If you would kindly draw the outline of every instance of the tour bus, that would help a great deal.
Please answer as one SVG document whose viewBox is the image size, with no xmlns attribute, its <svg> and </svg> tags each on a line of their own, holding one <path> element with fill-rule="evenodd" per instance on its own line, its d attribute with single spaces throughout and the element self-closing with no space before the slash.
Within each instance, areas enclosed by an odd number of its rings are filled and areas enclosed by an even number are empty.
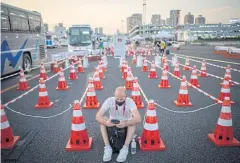
<svg viewBox="0 0 240 163">
<path fill-rule="evenodd" d="M 68 51 L 77 55 L 87 55 L 92 54 L 93 47 L 92 42 L 92 33 L 93 33 L 91 28 L 90 25 L 72 25 L 69 27 L 68 36 Z"/>
<path fill-rule="evenodd" d="M 1 3 L 1 76 L 18 71 L 20 67 L 29 72 L 31 68 L 40 64 L 47 57 L 46 54 L 44 28 L 41 14 L 35 11 L 29 11 L 19 8 L 3 3 Z"/>
<path fill-rule="evenodd" d="M 46 44 L 46 47 L 49 48 L 54 48 L 58 47 L 59 43 L 59 41 L 56 35 L 49 33 L 48 33 L 44 36 L 46 36 L 46 42 L 45 40 Z"/>
</svg>

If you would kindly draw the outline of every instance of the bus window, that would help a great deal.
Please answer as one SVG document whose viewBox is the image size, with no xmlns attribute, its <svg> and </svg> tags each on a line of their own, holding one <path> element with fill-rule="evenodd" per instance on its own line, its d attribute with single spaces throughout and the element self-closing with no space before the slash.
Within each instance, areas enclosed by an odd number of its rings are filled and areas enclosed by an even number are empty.
<svg viewBox="0 0 240 163">
<path fill-rule="evenodd" d="M 30 30 L 31 32 L 35 32 L 36 31 L 35 28 L 35 21 L 33 20 L 29 20 Z"/>
<path fill-rule="evenodd" d="M 13 31 L 21 31 L 21 23 L 20 18 L 12 16 L 10 18 L 11 22 L 11 26 Z"/>
<path fill-rule="evenodd" d="M 35 32 L 36 30 L 39 34 L 41 31 L 41 25 L 40 21 L 35 21 Z"/>
<path fill-rule="evenodd" d="M 1 6 L 1 14 L 3 14 L 8 15 L 8 11 L 7 8 Z"/>
<path fill-rule="evenodd" d="M 27 19 L 21 19 L 21 27 L 22 31 L 29 31 L 29 25 Z"/>
<path fill-rule="evenodd" d="M 10 15 L 17 16 L 24 18 L 27 18 L 26 13 L 20 11 L 15 9 L 9 9 Z"/>
<path fill-rule="evenodd" d="M 10 31 L 10 25 L 8 17 L 4 15 L 1 15 L 1 31 Z"/>
</svg>

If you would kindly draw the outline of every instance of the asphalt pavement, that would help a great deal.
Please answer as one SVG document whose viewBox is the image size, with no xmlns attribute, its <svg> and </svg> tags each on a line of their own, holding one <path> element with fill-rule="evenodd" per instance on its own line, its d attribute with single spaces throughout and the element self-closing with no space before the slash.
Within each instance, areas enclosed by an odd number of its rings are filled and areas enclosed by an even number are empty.
<svg viewBox="0 0 240 163">
<path fill-rule="evenodd" d="M 3 163 L 16 159 L 18 163 L 50 163 L 55 162 L 68 163 L 72 162 L 85 163 L 102 162 L 103 150 L 104 145 L 101 136 L 99 126 L 95 119 L 97 109 L 83 109 L 83 113 L 89 136 L 93 138 L 93 144 L 90 152 L 66 152 L 65 149 L 71 131 L 72 109 L 52 118 L 46 118 L 67 110 L 74 100 L 80 100 L 87 86 L 87 79 L 94 74 L 93 68 L 98 64 L 95 62 L 90 62 L 90 67 L 85 69 L 85 73 L 78 73 L 78 80 L 72 81 L 67 79 L 70 70 L 65 70 L 65 76 L 70 89 L 66 91 L 56 91 L 58 76 L 46 82 L 48 93 L 50 100 L 54 102 L 54 106 L 49 109 L 35 109 L 34 106 L 37 102 L 38 96 L 38 88 L 27 95 L 11 104 L 8 107 L 20 113 L 13 112 L 6 108 L 5 111 L 13 131 L 14 135 L 22 137 L 22 141 L 17 145 L 18 149 L 18 154 L 4 150 L 1 154 Z M 144 73 L 131 62 L 132 57 L 128 57 L 128 62 L 132 69 L 133 75 L 138 77 L 140 85 L 149 100 L 152 99 L 164 108 L 158 107 L 156 109 L 161 137 L 166 147 L 166 151 L 156 152 L 144 152 L 137 149 L 136 155 L 131 155 L 130 150 L 126 163 L 138 163 L 142 162 L 155 163 L 174 163 L 178 162 L 187 163 L 208 163 L 217 162 L 240 163 L 240 147 L 217 147 L 206 136 L 214 131 L 222 106 L 218 104 L 205 109 L 190 113 L 185 114 L 175 113 L 172 111 L 193 111 L 214 104 L 213 100 L 199 92 L 193 88 L 189 88 L 189 98 L 193 105 L 192 107 L 177 107 L 173 101 L 177 99 L 180 84 L 179 80 L 174 78 L 169 75 L 169 82 L 172 87 L 169 89 L 161 89 L 157 86 L 159 83 L 162 71 L 157 67 L 158 79 L 148 79 L 148 73 Z M 122 74 L 119 67 L 119 60 L 109 57 L 108 60 L 109 65 L 105 74 L 106 78 L 101 81 L 105 89 L 96 91 L 98 100 L 102 104 L 106 98 L 113 96 L 114 90 L 117 86 L 124 85 L 124 80 L 121 78 Z M 240 86 L 234 85 L 231 89 L 232 99 L 236 103 L 232 105 L 232 114 L 234 134 L 235 138 L 240 140 Z M 175 53 L 180 54 L 213 59 L 226 60 L 220 56 L 212 54 L 212 49 L 209 47 L 187 46 Z M 218 97 L 221 88 L 220 84 L 222 80 L 208 76 L 207 78 L 199 78 L 200 89 L 210 94 L 215 97 Z M 24 93 L 14 89 L 11 89 L 2 94 L 2 104 Z M 226 70 L 207 65 L 207 72 L 223 77 Z M 232 79 L 240 83 L 240 72 L 236 72 L 232 71 Z M 138 124 L 136 134 L 141 137 L 143 129 L 143 124 Z M 29 84 L 32 88 L 38 84 L 38 79 L 33 79 Z M 182 75 L 186 75 L 189 81 L 191 72 L 180 71 Z M 146 111 L 146 107 L 144 109 L 139 109 L 143 120 L 144 115 Z M 1 82 L 2 85 L 6 85 L 12 79 L 8 79 Z M 228 63 L 211 62 L 225 67 Z M 111 162 L 115 162 L 117 154 L 114 154 Z M 240 63 L 240 61 L 229 59 L 227 61 Z M 196 62 L 196 67 L 200 70 L 201 64 Z M 185 60 L 179 58 L 180 63 L 184 64 Z M 239 69 L 239 65 L 230 65 Z M 172 73 L 174 68 L 169 64 Z M 168 59 L 171 59 L 172 55 L 167 55 Z M 154 57 L 146 57 L 151 61 Z M 24 141 L 29 144 L 24 147 Z M 48 76 L 54 75 L 51 71 Z M 31 116 L 43 116 L 37 118 Z M 194 63 L 190 61 L 191 67 Z M 144 100 L 145 106 L 148 103 Z M 132 91 L 128 91 L 129 96 Z M 85 101 L 84 98 L 82 107 Z M 22 113 L 27 115 L 21 115 Z"/>
</svg>

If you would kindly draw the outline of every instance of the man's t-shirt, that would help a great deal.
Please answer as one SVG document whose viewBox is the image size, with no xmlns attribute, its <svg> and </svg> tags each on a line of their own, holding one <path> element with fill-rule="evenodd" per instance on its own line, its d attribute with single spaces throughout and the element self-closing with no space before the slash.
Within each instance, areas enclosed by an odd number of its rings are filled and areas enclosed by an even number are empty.
<svg viewBox="0 0 240 163">
<path fill-rule="evenodd" d="M 131 111 L 137 109 L 137 107 L 135 103 L 131 98 L 127 97 L 125 102 L 126 103 L 121 106 L 116 105 L 115 97 L 111 97 L 107 99 L 106 99 L 101 108 L 102 110 L 103 108 L 104 112 L 109 111 L 109 118 L 112 119 L 116 119 L 122 121 L 126 120 L 130 120 L 132 118 L 132 114 Z M 125 112 L 124 110 L 125 107 Z M 117 110 L 116 108 L 117 106 Z"/>
</svg>

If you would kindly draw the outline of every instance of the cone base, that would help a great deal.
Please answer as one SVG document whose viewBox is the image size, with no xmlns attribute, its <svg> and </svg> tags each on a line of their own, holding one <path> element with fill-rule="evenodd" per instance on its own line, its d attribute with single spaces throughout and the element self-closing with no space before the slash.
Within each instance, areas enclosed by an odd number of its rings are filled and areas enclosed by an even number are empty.
<svg viewBox="0 0 240 163">
<path fill-rule="evenodd" d="M 103 88 L 103 86 L 99 87 L 95 87 L 95 90 L 102 90 Z"/>
<path fill-rule="evenodd" d="M 37 104 L 36 103 L 35 108 L 48 108 L 52 107 L 53 103 L 54 102 L 50 102 L 50 104 L 49 105 L 45 105 L 41 106 Z"/>
<path fill-rule="evenodd" d="M 165 144 L 164 143 L 160 137 L 160 145 L 158 146 L 147 147 L 143 147 L 141 143 L 141 137 L 138 138 L 139 144 L 139 146 L 141 150 L 146 151 L 162 151 L 166 150 Z"/>
<path fill-rule="evenodd" d="M 69 86 L 65 87 L 67 88 L 61 88 L 57 87 L 56 90 L 68 90 L 69 88 Z"/>
<path fill-rule="evenodd" d="M 170 85 L 166 86 L 164 86 L 158 85 L 159 88 L 171 88 L 171 86 Z"/>
<path fill-rule="evenodd" d="M 67 144 L 65 148 L 65 149 L 67 152 L 76 151 L 89 151 L 91 149 L 92 143 L 92 137 L 89 137 L 89 144 L 86 146 L 79 146 L 81 145 L 77 146 L 72 146 L 70 143 L 70 139 L 69 139 Z"/>
<path fill-rule="evenodd" d="M 86 103 L 84 104 L 83 108 L 90 109 L 98 109 L 100 105 L 99 101 L 98 104 L 93 106 L 87 106 Z"/>
<path fill-rule="evenodd" d="M 178 103 L 176 99 L 174 102 L 177 106 L 192 106 L 192 103 L 190 101 L 188 104 L 182 103 Z"/>
<path fill-rule="evenodd" d="M 27 90 L 31 87 L 29 86 L 23 89 L 18 87 L 17 90 L 23 91 L 26 90 Z"/>
<path fill-rule="evenodd" d="M 16 145 L 20 138 L 20 136 L 14 136 L 13 142 L 12 143 L 2 144 L 1 145 L 1 149 L 10 149 L 14 147 Z"/>
<path fill-rule="evenodd" d="M 217 140 L 214 136 L 214 134 L 208 134 L 208 137 L 215 145 L 220 146 L 240 146 L 240 142 L 236 139 L 234 137 L 232 141 L 227 141 L 229 142 L 226 141 L 222 142 L 224 141 Z"/>
</svg>

